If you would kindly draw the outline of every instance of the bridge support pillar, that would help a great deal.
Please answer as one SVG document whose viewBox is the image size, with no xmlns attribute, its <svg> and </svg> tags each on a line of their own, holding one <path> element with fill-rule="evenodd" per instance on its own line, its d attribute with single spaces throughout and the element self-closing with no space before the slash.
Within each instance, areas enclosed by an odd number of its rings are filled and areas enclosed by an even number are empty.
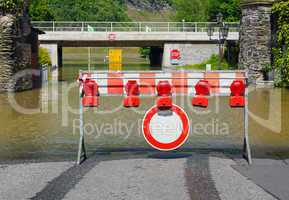
<svg viewBox="0 0 289 200">
<path fill-rule="evenodd" d="M 219 50 L 218 49 L 218 45 L 214 44 L 202 44 L 182 43 L 166 43 L 164 46 L 163 67 L 171 69 L 173 69 L 178 66 L 183 66 L 197 64 L 201 63 L 207 60 L 214 54 L 218 54 Z M 180 57 L 179 63 L 176 64 L 172 64 L 171 59 L 171 51 L 177 49 L 175 50 L 179 50 L 181 59 Z"/>
<path fill-rule="evenodd" d="M 162 68 L 163 52 L 163 48 L 161 47 L 151 47 L 150 55 L 149 56 L 150 62 L 150 66 L 155 69 L 156 68 L 160 69 Z"/>
<path fill-rule="evenodd" d="M 248 69 L 249 73 L 249 78 L 252 83 L 255 83 L 259 80 L 263 80 L 263 75 L 262 70 L 267 65 L 271 65 L 272 55 L 271 57 L 272 37 L 272 21 L 271 12 L 272 4 L 275 0 L 241 0 L 242 11 L 242 15 L 240 31 L 240 43 L 239 66 L 242 69 Z"/>
<path fill-rule="evenodd" d="M 52 79 L 55 80 L 62 80 L 62 68 L 63 64 L 62 59 L 62 46 L 57 44 L 41 44 L 41 46 L 39 47 L 47 49 L 50 55 L 51 62 L 52 68 Z"/>
</svg>

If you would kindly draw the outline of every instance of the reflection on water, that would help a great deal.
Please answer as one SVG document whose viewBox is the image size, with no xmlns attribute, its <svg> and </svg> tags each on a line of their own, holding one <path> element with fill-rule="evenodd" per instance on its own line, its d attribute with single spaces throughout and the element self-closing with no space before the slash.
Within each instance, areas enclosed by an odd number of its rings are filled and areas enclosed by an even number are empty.
<svg viewBox="0 0 289 200">
<path fill-rule="evenodd" d="M 0 94 L 0 160 L 27 159 L 73 158 L 76 153 L 78 138 L 78 89 L 76 84 L 70 84 L 77 75 L 79 68 L 73 66 L 69 68 L 64 67 L 62 75 L 65 81 L 59 82 L 52 82 L 39 89 L 17 93 L 9 97 L 7 94 Z M 96 110 L 89 110 L 85 112 L 86 126 L 86 142 L 91 150 L 103 148 L 149 148 L 140 132 L 141 120 L 144 114 L 154 103 L 154 98 L 143 98 L 141 107 L 136 110 L 129 110 L 121 107 L 121 97 L 101 97 L 101 107 Z M 250 93 L 250 137 L 254 151 L 254 156 L 261 155 L 272 152 L 289 151 L 289 92 L 285 89 L 253 89 Z M 198 109 L 190 107 L 190 97 L 178 98 L 174 100 L 178 105 L 182 105 L 190 117 L 191 123 L 191 135 L 184 147 L 197 148 L 240 148 L 242 140 L 242 126 L 243 114 L 242 109 L 231 109 L 228 105 L 228 98 L 211 98 L 209 110 Z"/>
</svg>

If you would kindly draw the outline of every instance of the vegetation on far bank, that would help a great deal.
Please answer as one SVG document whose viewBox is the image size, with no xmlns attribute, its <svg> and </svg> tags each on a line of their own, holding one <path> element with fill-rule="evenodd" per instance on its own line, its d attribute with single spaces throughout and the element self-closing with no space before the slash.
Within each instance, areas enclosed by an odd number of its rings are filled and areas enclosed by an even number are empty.
<svg viewBox="0 0 289 200">
<path fill-rule="evenodd" d="M 49 53 L 49 51 L 47 49 L 43 48 L 39 48 L 38 61 L 40 65 L 51 65 L 51 59 Z"/>
<path fill-rule="evenodd" d="M 289 87 L 289 1 L 287 0 L 283 0 L 276 2 L 273 6 L 273 12 L 276 18 L 277 22 L 277 42 L 276 46 L 273 50 L 274 56 L 274 66 L 277 74 L 277 78 L 276 83 L 279 86 L 284 86 Z"/>
<path fill-rule="evenodd" d="M 137 15 L 131 8 L 128 8 L 126 0 L 30 0 L 29 14 L 34 21 L 49 21 L 53 20 L 62 21 L 133 21 L 137 20 L 142 16 L 149 21 L 156 21 L 152 19 L 158 15 L 154 14 L 162 12 L 167 14 L 165 16 L 171 19 L 164 19 L 164 21 L 210 21 L 214 20 L 217 13 L 222 12 L 226 21 L 238 21 L 240 18 L 239 0 L 159 0 L 149 0 L 139 1 L 135 0 L 135 4 L 140 4 L 145 8 L 137 8 Z M 130 0 L 131 5 L 134 1 L 134 0 Z M 7 0 L 10 1 L 20 1 L 18 0 Z M 161 7 L 165 5 L 165 9 Z"/>
<path fill-rule="evenodd" d="M 177 67 L 177 69 L 194 70 L 205 70 L 207 64 L 211 64 L 211 68 L 212 70 L 216 70 L 220 69 L 223 70 L 227 70 L 229 69 L 229 65 L 225 59 L 223 59 L 220 66 L 219 65 L 219 60 L 220 60 L 218 55 L 214 54 L 209 58 L 209 59 L 201 63 L 192 65 L 181 66 Z"/>
</svg>

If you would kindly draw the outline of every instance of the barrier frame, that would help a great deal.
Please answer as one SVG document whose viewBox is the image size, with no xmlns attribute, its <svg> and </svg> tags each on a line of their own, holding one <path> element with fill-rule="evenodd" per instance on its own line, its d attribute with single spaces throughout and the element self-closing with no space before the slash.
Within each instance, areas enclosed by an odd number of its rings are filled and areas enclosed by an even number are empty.
<svg viewBox="0 0 289 200">
<path fill-rule="evenodd" d="M 249 85 L 248 76 L 248 72 L 243 70 L 225 70 L 227 71 L 219 70 L 212 71 L 192 70 L 187 70 L 183 71 L 172 71 L 176 73 L 236 73 L 240 72 L 245 74 L 245 78 L 238 78 L 244 80 L 245 84 L 245 92 L 244 96 L 245 100 L 245 104 L 243 108 L 243 125 L 244 129 L 243 136 L 243 145 L 242 154 L 243 158 L 247 160 L 248 164 L 251 165 L 252 163 L 252 157 L 249 139 L 249 109 L 248 107 L 249 93 L 248 89 Z M 79 95 L 80 99 L 79 104 L 79 118 L 80 120 L 79 141 L 77 159 L 77 166 L 84 162 L 87 158 L 85 143 L 84 128 L 84 117 L 83 112 L 84 108 L 82 104 L 81 90 L 79 90 Z M 118 71 L 120 72 L 114 71 L 79 71 L 79 77 L 86 73 L 95 74 L 119 73 L 130 73 L 134 74 L 139 73 L 172 73 L 165 71 Z M 209 96 L 229 96 L 228 94 L 224 94 L 220 93 L 220 94 L 212 94 Z M 190 79 L 200 80 L 205 79 L 201 78 L 196 77 L 196 78 L 191 77 Z M 192 97 L 196 94 L 183 94 L 186 96 Z M 206 79 L 220 79 L 219 77 L 211 77 Z M 123 96 L 121 95 L 100 95 L 103 96 Z M 227 78 L 229 80 L 234 80 L 237 78 Z M 174 94 L 177 96 L 182 96 L 182 94 Z M 131 77 L 129 78 L 122 78 L 125 79 L 134 79 Z M 166 80 L 169 78 L 162 78 Z M 158 79 L 163 79 L 161 78 L 157 77 Z M 148 96 L 154 96 L 153 94 Z M 82 85 L 80 83 L 80 88 Z M 146 96 L 145 94 L 141 96 Z M 150 78 L 152 77 L 148 77 L 148 79 Z M 222 78 L 222 79 L 226 79 L 226 78 Z"/>
</svg>

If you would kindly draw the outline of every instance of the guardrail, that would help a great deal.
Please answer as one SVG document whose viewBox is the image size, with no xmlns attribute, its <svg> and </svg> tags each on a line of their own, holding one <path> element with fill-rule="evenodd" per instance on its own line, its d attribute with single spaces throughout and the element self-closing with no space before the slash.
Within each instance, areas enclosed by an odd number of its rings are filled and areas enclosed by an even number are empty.
<svg viewBox="0 0 289 200">
<path fill-rule="evenodd" d="M 34 21 L 32 23 L 34 27 L 47 32 L 207 32 L 209 26 L 213 27 L 214 32 L 218 32 L 218 27 L 217 23 L 213 22 L 75 22 L 53 21 Z M 239 22 L 227 22 L 225 23 L 229 28 L 229 32 L 239 32 Z"/>
</svg>

